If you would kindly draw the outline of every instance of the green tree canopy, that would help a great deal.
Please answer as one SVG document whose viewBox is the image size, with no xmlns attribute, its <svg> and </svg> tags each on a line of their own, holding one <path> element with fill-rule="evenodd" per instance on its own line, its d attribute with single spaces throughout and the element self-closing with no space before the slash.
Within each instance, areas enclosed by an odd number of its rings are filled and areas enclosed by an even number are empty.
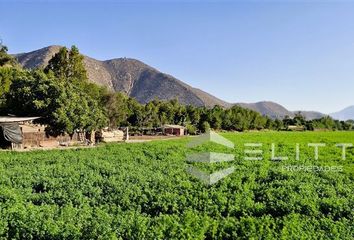
<svg viewBox="0 0 354 240">
<path fill-rule="evenodd" d="M 90 131 L 104 126 L 106 120 L 102 110 L 100 108 L 98 102 L 72 84 L 63 82 L 52 75 L 47 75 L 40 70 L 33 71 L 24 71 L 23 75 L 14 79 L 7 96 L 7 104 L 8 112 L 20 116 L 41 116 L 40 122 L 44 124 L 48 124 L 48 133 L 55 135 L 65 133 L 73 134 L 75 130 L 85 130 Z"/>
<path fill-rule="evenodd" d="M 126 125 L 127 124 L 128 110 L 128 97 L 122 93 L 116 93 L 106 90 L 108 89 L 103 89 L 103 91 L 101 91 L 101 103 L 104 108 L 105 113 L 108 119 L 110 129 L 111 128 L 115 128 L 118 126 Z"/>
<path fill-rule="evenodd" d="M 0 39 L 0 67 L 7 66 L 14 66 L 18 63 L 17 62 L 15 59 L 15 58 L 8 54 L 8 49 L 4 44 L 3 46 Z"/>
<path fill-rule="evenodd" d="M 52 72 L 56 78 L 71 82 L 75 84 L 80 86 L 88 84 L 87 79 L 88 81 L 87 72 L 84 63 L 84 57 L 80 53 L 76 46 L 72 46 L 70 50 L 65 47 L 61 48 L 58 53 L 56 53 L 48 63 L 48 64 L 44 70 L 47 73 Z"/>
</svg>

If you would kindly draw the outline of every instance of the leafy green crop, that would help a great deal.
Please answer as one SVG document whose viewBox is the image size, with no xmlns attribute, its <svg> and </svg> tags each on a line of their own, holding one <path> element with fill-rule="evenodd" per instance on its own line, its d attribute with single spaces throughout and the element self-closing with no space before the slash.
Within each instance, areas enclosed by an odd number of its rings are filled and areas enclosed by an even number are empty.
<svg viewBox="0 0 354 240">
<path fill-rule="evenodd" d="M 0 152 L 0 238 L 7 239 L 353 239 L 354 235 L 354 149 L 347 149 L 347 160 L 341 160 L 341 148 L 335 147 L 335 143 L 354 143 L 354 132 L 293 133 L 285 132 L 264 132 L 262 133 L 225 133 L 224 136 L 234 142 L 237 147 L 232 151 L 217 145 L 207 144 L 195 149 L 187 149 L 185 146 L 189 139 L 132 144 L 110 144 L 88 149 L 19 152 Z M 211 186 L 204 185 L 185 171 L 188 164 L 184 161 L 187 152 L 210 150 L 235 154 L 236 161 L 224 164 L 233 166 L 237 169 L 233 174 Z M 333 165 L 343 165 L 343 172 L 287 171 L 284 166 L 294 164 L 326 166 Z M 262 142 L 264 151 L 263 160 L 257 161 L 244 161 L 244 143 L 255 143 Z M 313 148 L 306 147 L 311 142 L 327 143 L 327 148 L 320 148 L 319 160 L 314 160 Z M 285 161 L 270 161 L 272 141 L 276 144 L 277 154 L 290 157 Z M 300 143 L 300 160 L 295 159 L 295 143 Z M 212 171 L 221 167 L 216 164 L 208 169 Z"/>
</svg>

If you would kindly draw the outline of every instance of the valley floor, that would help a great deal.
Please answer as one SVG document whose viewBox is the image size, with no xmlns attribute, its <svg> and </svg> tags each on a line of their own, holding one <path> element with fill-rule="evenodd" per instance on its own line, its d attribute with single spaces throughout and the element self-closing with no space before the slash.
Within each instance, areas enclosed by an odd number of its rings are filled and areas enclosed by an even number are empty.
<svg viewBox="0 0 354 240">
<path fill-rule="evenodd" d="M 166 141 L 155 141 L 132 144 L 106 144 L 97 148 L 20 152 L 0 152 L 0 239 L 204 239 L 354 239 L 354 148 L 347 148 L 346 159 L 342 159 L 343 149 L 335 144 L 354 143 L 354 132 L 252 132 L 250 133 L 223 133 L 222 135 L 236 145 L 233 149 L 210 143 L 191 149 L 186 147 L 191 138 L 183 138 Z M 208 151 L 233 154 L 236 160 L 230 162 L 209 164 L 201 163 L 186 163 L 186 154 Z M 232 166 L 236 169 L 233 173 L 210 186 L 204 184 L 187 172 L 186 168 L 191 165 L 207 172 L 214 172 Z M 250 154 L 248 150 L 258 150 L 262 160 L 244 160 Z M 321 143 L 316 161 L 313 143 Z M 272 160 L 272 145 L 275 157 L 287 157 L 286 160 Z M 251 149 L 249 143 L 256 144 Z M 299 155 L 295 154 L 298 145 Z"/>
</svg>

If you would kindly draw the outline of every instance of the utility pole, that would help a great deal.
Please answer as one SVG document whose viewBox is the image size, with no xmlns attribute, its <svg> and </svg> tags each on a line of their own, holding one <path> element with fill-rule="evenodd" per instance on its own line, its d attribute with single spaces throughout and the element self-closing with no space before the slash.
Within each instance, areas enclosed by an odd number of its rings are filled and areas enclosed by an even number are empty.
<svg viewBox="0 0 354 240">
<path fill-rule="evenodd" d="M 129 141 L 129 127 L 126 127 L 126 141 Z"/>
</svg>

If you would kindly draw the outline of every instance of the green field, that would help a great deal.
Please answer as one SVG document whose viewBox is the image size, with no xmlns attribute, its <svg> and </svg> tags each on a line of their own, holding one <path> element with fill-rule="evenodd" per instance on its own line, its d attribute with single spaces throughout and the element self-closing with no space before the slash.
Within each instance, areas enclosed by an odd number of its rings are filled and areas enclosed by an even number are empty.
<svg viewBox="0 0 354 240">
<path fill-rule="evenodd" d="M 87 149 L 22 152 L 0 152 L 0 237 L 6 239 L 206 239 L 354 239 L 354 148 L 347 150 L 347 160 L 341 160 L 341 148 L 334 146 L 339 143 L 354 143 L 354 132 L 306 132 L 302 133 L 280 132 L 261 132 L 259 133 L 226 133 L 222 135 L 235 143 L 236 149 L 229 149 L 213 144 L 208 144 L 192 149 L 185 148 L 190 138 L 175 140 L 130 144 L 110 144 Z M 186 172 L 186 154 L 199 151 L 211 151 L 231 153 L 235 154 L 235 161 L 211 166 L 204 164 L 194 164 L 203 169 L 211 171 L 228 166 L 235 166 L 235 172 L 212 186 L 205 185 Z M 244 143 L 263 143 L 263 160 L 253 161 L 244 160 Z M 342 171 L 291 171 L 285 167 L 290 165 L 313 166 L 340 166 Z M 275 143 L 277 155 L 288 156 L 289 160 L 271 161 L 271 143 Z M 318 160 L 314 160 L 314 149 L 307 143 L 326 143 L 326 147 L 320 147 Z M 295 160 L 295 148 L 297 142 L 300 147 L 300 160 Z"/>
</svg>

